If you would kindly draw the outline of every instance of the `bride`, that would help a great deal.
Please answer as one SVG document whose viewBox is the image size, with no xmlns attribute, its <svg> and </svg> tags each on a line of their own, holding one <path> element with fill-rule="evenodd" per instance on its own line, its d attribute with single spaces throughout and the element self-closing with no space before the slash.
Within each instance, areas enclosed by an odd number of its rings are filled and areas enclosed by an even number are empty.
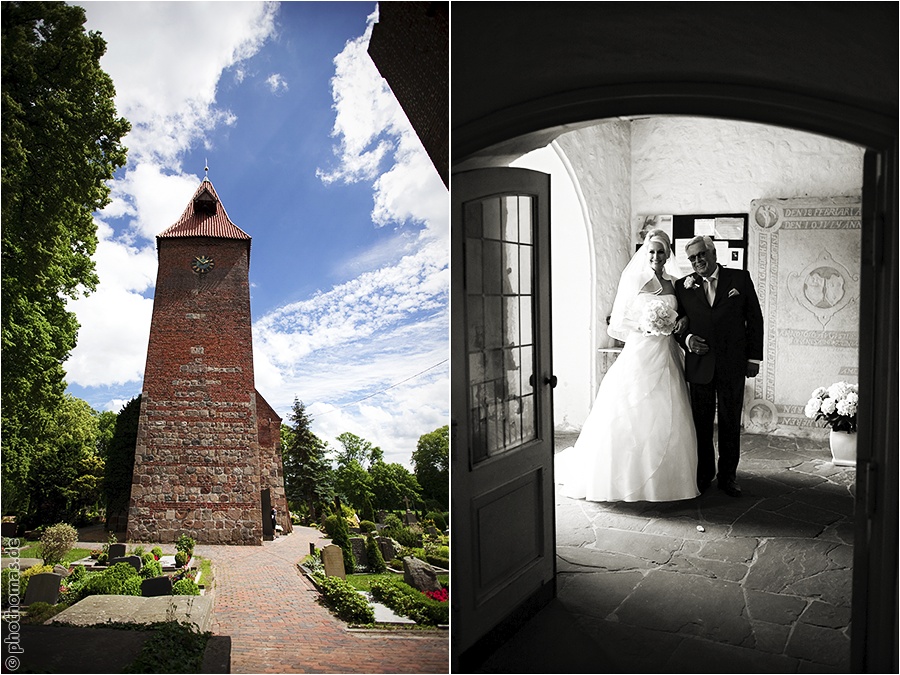
<svg viewBox="0 0 900 675">
<path fill-rule="evenodd" d="M 673 501 L 697 497 L 697 446 L 687 385 L 683 373 L 683 354 L 671 333 L 684 331 L 686 318 L 676 324 L 677 306 L 672 276 L 665 272 L 665 264 L 672 254 L 669 236 L 663 230 L 651 230 L 621 276 L 610 321 L 609 335 L 625 342 L 625 347 L 603 379 L 592 408 L 575 445 L 556 454 L 556 482 L 561 484 L 561 493 L 566 496 L 600 502 L 615 501 Z"/>
</svg>

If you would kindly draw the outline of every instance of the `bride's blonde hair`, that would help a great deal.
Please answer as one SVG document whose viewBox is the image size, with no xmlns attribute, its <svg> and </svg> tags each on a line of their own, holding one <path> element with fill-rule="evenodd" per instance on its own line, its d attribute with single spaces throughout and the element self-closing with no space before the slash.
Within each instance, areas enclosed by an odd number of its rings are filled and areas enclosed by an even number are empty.
<svg viewBox="0 0 900 675">
<path fill-rule="evenodd" d="M 658 240 L 665 244 L 668 256 L 674 255 L 674 253 L 669 236 L 663 229 L 654 229 L 647 232 L 644 238 L 644 244 L 648 244 L 652 240 Z"/>
</svg>

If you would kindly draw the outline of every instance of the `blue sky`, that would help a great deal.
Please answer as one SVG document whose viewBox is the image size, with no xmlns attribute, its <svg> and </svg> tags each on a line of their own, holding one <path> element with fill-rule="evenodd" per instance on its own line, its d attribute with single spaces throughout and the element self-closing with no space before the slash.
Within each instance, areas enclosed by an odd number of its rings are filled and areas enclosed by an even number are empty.
<svg viewBox="0 0 900 675">
<path fill-rule="evenodd" d="M 378 5 L 367 2 L 164 2 L 86 2 L 87 29 L 100 31 L 108 44 L 101 64 L 115 81 L 117 110 L 131 122 L 128 162 L 112 182 L 112 204 L 96 215 L 100 242 L 95 258 L 101 282 L 97 292 L 69 304 L 81 323 L 78 345 L 66 364 L 69 392 L 88 401 L 97 410 L 116 410 L 141 391 L 156 274 L 155 235 L 177 220 L 209 166 L 209 175 L 232 221 L 252 236 L 250 276 L 257 389 L 286 418 L 296 395 L 315 418 L 313 430 L 334 447 L 336 435 L 348 430 L 382 447 L 387 461 L 407 464 L 419 436 L 448 423 L 448 193 L 401 110 L 365 50 Z"/>
</svg>

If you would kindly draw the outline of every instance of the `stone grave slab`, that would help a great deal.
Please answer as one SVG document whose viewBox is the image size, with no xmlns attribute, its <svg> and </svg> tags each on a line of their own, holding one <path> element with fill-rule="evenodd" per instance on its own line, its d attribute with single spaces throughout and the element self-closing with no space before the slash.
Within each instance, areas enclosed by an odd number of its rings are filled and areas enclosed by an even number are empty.
<svg viewBox="0 0 900 675">
<path fill-rule="evenodd" d="M 187 596 L 149 597 L 106 595 L 96 595 L 87 597 L 51 618 L 44 626 L 56 623 L 80 626 L 89 626 L 114 622 L 121 622 L 146 624 L 170 620 L 170 612 L 176 621 L 193 623 L 201 631 L 209 630 L 212 614 L 212 596 Z"/>
<path fill-rule="evenodd" d="M 141 593 L 142 597 L 172 596 L 173 585 L 171 577 L 164 575 L 146 579 L 141 582 Z"/>
<path fill-rule="evenodd" d="M 380 547 L 383 559 L 388 562 L 396 557 L 397 551 L 396 545 L 393 539 L 389 537 L 379 536 L 381 537 L 376 537 L 376 541 Z"/>
<path fill-rule="evenodd" d="M 346 579 L 346 574 L 343 559 L 343 553 L 340 547 L 333 544 L 329 544 L 322 549 L 322 559 L 326 576 L 336 576 L 342 579 Z"/>
<path fill-rule="evenodd" d="M 25 592 L 25 596 L 23 602 L 24 605 L 30 605 L 39 602 L 44 602 L 54 605 L 58 601 L 60 583 L 63 577 L 61 575 L 53 573 L 44 573 L 32 576 L 29 580 Z"/>
<path fill-rule="evenodd" d="M 109 559 L 109 566 L 124 562 L 131 565 L 136 571 L 140 572 L 143 565 L 143 561 L 139 556 L 131 555 L 132 556 L 127 556 L 112 558 Z"/>
<path fill-rule="evenodd" d="M 126 545 L 119 543 L 109 544 L 108 551 L 108 557 L 110 560 L 114 558 L 124 557 L 126 554 Z"/>
<path fill-rule="evenodd" d="M 354 556 L 357 566 L 363 566 L 368 568 L 368 557 L 365 538 L 361 537 L 351 537 L 350 540 Z"/>
</svg>

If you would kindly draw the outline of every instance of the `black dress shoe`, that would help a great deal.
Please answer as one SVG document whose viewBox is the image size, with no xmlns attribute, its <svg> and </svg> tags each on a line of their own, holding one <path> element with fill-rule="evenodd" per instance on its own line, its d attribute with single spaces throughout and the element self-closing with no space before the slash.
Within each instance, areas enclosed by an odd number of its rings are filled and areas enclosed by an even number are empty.
<svg viewBox="0 0 900 675">
<path fill-rule="evenodd" d="M 726 481 L 720 481 L 718 484 L 719 489 L 723 490 L 726 494 L 732 497 L 742 497 L 742 492 L 740 486 L 733 480 L 728 480 Z"/>
<path fill-rule="evenodd" d="M 702 494 L 709 488 L 712 483 L 712 479 L 699 479 L 698 482 L 698 491 Z"/>
</svg>

